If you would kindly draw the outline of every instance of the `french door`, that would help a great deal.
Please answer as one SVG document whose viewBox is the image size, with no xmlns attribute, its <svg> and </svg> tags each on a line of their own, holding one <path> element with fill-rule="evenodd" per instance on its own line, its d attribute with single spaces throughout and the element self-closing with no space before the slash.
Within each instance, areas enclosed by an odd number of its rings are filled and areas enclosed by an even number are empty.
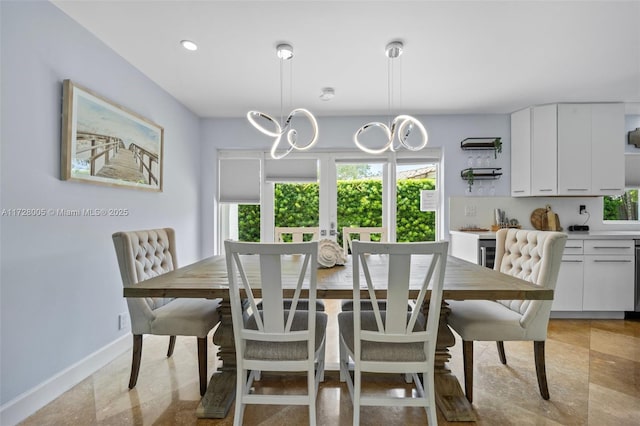
<svg viewBox="0 0 640 426">
<path fill-rule="evenodd" d="M 427 241 L 439 239 L 439 212 L 442 208 L 440 201 L 428 208 L 423 208 L 421 201 L 425 192 L 440 193 L 440 149 L 429 149 L 417 153 L 405 152 L 372 156 L 358 152 L 322 153 L 303 153 L 292 158 L 273 160 L 263 153 L 253 153 L 256 163 L 246 173 L 256 173 L 252 178 L 242 177 L 253 185 L 258 184 L 257 194 L 239 199 L 219 197 L 219 245 L 226 238 L 255 241 L 274 241 L 275 226 L 300 227 L 320 227 L 320 238 L 333 239 L 342 245 L 342 228 L 347 226 L 370 227 L 385 226 L 390 241 Z M 227 188 L 229 183 L 238 184 L 237 171 L 233 165 L 222 165 L 237 156 L 237 152 L 220 152 L 220 165 L 219 188 Z M 243 192 L 234 188 L 233 193 Z M 251 157 L 251 153 L 241 154 Z"/>
</svg>

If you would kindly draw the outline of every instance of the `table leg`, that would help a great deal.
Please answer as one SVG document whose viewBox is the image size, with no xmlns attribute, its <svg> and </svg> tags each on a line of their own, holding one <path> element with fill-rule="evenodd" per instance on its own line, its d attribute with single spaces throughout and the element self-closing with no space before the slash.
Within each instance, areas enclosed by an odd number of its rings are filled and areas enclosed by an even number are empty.
<svg viewBox="0 0 640 426">
<path fill-rule="evenodd" d="M 436 403 L 443 414 L 447 421 L 476 421 L 477 418 L 470 403 L 466 398 L 461 386 L 456 376 L 451 373 L 446 364 L 451 358 L 449 348 L 455 345 L 455 338 L 452 332 L 447 325 L 447 320 L 450 310 L 447 303 L 443 299 L 442 304 L 436 349 L 434 372 L 434 376 L 436 395 Z"/>
<path fill-rule="evenodd" d="M 221 303 L 219 309 L 221 316 L 220 324 L 214 334 L 213 339 L 214 343 L 219 346 L 219 351 L 218 356 L 222 362 L 222 368 L 213 374 L 209 383 L 207 390 L 200 403 L 196 411 L 197 418 L 225 418 L 235 397 L 236 379 L 236 356 L 230 302 L 228 298 L 224 298 Z"/>
</svg>

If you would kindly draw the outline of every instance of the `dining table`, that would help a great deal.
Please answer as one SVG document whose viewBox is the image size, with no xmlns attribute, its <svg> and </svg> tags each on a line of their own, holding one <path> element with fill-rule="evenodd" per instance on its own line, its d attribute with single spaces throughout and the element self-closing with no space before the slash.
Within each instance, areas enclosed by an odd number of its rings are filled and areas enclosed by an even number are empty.
<svg viewBox="0 0 640 426">
<path fill-rule="evenodd" d="M 221 299 L 219 313 L 220 323 L 213 336 L 213 341 L 219 348 L 218 355 L 223 365 L 212 376 L 196 412 L 197 416 L 203 418 L 225 418 L 235 397 L 236 373 L 236 358 L 226 263 L 224 255 L 215 255 L 125 288 L 123 297 L 149 297 Z M 446 321 L 450 311 L 446 300 L 553 300 L 553 290 L 543 288 L 527 281 L 448 255 L 444 279 L 443 298 L 436 349 L 434 375 L 437 406 L 448 421 L 476 421 L 477 417 L 470 403 L 466 398 L 457 378 L 450 370 L 447 365 L 451 357 L 449 349 L 455 345 L 455 338 Z M 317 269 L 317 299 L 353 299 L 353 270 L 348 258 L 345 265 Z M 282 262 L 284 297 L 292 297 L 296 284 L 300 256 L 285 256 Z M 425 275 L 424 262 L 415 262 L 416 267 L 412 262 L 410 296 L 416 297 Z M 371 274 L 386 274 L 386 255 L 371 255 L 369 262 Z M 257 273 L 259 266 L 258 259 L 245 262 L 248 273 Z M 382 285 L 374 290 L 376 298 L 385 299 L 386 288 Z M 361 289 L 361 299 L 369 299 L 369 294 L 366 286 Z M 422 310 L 428 310 L 428 296 Z"/>
</svg>

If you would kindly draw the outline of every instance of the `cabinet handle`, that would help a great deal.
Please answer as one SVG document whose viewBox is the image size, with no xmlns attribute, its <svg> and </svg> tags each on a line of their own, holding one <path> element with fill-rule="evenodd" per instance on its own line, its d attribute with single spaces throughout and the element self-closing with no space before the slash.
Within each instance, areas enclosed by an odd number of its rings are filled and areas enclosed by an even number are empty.
<svg viewBox="0 0 640 426">
<path fill-rule="evenodd" d="M 588 191 L 588 189 L 584 188 L 568 188 L 565 190 L 570 191 Z"/>
<path fill-rule="evenodd" d="M 511 192 L 516 193 L 523 193 L 526 191 L 524 190 L 514 190 Z"/>
<path fill-rule="evenodd" d="M 595 246 L 592 248 L 597 249 L 629 249 L 632 247 L 624 246 Z"/>
<path fill-rule="evenodd" d="M 597 263 L 629 263 L 632 261 L 630 260 L 605 260 L 595 259 L 594 262 Z"/>
<path fill-rule="evenodd" d="M 553 191 L 553 189 L 540 189 L 537 191 L 542 192 L 546 192 Z"/>
<path fill-rule="evenodd" d="M 601 188 L 600 191 L 622 191 L 622 189 L 620 188 Z"/>
<path fill-rule="evenodd" d="M 566 246 L 565 249 L 580 249 L 584 247 L 581 246 Z"/>
<path fill-rule="evenodd" d="M 580 260 L 562 260 L 562 262 L 567 263 L 581 263 L 584 261 Z"/>
</svg>

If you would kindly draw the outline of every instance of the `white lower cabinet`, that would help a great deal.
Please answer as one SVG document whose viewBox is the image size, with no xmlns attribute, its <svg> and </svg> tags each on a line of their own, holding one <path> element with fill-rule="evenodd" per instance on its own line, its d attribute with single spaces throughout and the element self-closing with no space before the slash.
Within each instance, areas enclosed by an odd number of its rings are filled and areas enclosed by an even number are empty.
<svg viewBox="0 0 640 426">
<path fill-rule="evenodd" d="M 634 242 L 621 240 L 587 240 L 585 246 L 583 311 L 634 311 Z"/>
<path fill-rule="evenodd" d="M 583 288 L 584 272 L 583 263 L 584 265 L 583 255 L 564 255 L 562 261 L 554 294 L 554 300 L 552 306 L 552 310 L 557 311 L 583 311 Z"/>
<path fill-rule="evenodd" d="M 632 311 L 634 307 L 634 240 L 581 240 L 569 239 L 567 243 L 560 269 L 552 307 L 553 311 Z"/>
</svg>

